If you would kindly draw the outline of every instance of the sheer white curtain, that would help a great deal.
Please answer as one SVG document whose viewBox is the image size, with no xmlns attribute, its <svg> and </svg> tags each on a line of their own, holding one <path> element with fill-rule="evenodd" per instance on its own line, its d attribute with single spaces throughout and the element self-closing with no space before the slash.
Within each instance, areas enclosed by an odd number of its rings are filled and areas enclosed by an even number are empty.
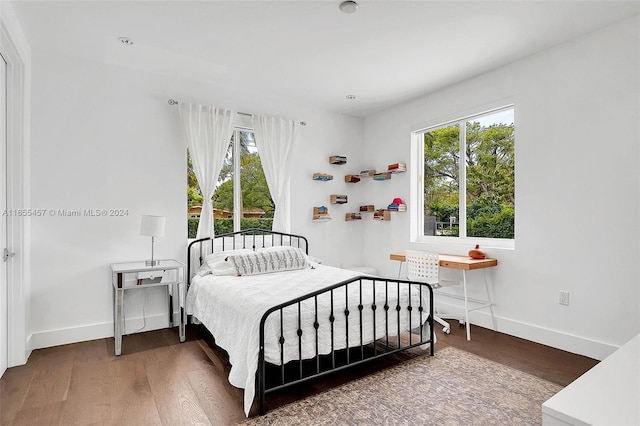
<svg viewBox="0 0 640 426">
<path fill-rule="evenodd" d="M 211 201 L 229 144 L 232 135 L 235 112 L 230 110 L 182 102 L 179 105 L 179 111 L 185 142 L 189 151 L 193 167 L 203 198 L 203 203 L 196 238 L 204 238 L 213 236 L 214 232 L 213 223 L 213 210 Z"/>
<path fill-rule="evenodd" d="M 254 115 L 252 119 L 255 139 L 268 186 L 275 205 L 275 211 L 272 230 L 276 231 L 290 233 L 291 229 L 290 222 L 290 178 L 291 172 L 292 150 L 296 137 L 297 125 L 295 121 L 279 118 Z"/>
</svg>

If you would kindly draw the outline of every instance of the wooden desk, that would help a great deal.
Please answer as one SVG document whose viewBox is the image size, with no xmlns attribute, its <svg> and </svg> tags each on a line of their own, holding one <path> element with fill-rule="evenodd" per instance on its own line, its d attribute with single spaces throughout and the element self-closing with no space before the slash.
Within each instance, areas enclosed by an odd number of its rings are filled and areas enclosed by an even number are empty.
<svg viewBox="0 0 640 426">
<path fill-rule="evenodd" d="M 490 294 L 486 278 L 486 274 L 483 274 L 487 300 L 470 299 L 467 295 L 467 281 L 466 272 L 470 270 L 482 269 L 497 266 L 498 260 L 493 258 L 477 259 L 473 259 L 467 256 L 443 254 L 439 254 L 439 266 L 444 267 L 462 270 L 463 279 L 462 282 L 464 295 L 461 297 L 457 295 L 446 294 L 447 297 L 452 297 L 464 300 L 465 320 L 467 340 L 471 340 L 470 333 L 469 312 L 484 308 L 489 308 L 491 313 L 493 329 L 497 331 L 496 323 L 493 309 L 493 305 Z M 404 253 L 390 253 L 390 260 L 401 262 L 399 267 L 398 278 L 401 276 L 402 263 L 406 261 L 406 257 Z M 475 303 L 476 307 L 469 309 L 469 302 Z"/>
<path fill-rule="evenodd" d="M 467 270 L 472 270 L 490 267 L 497 266 L 498 260 L 493 258 L 477 259 L 473 259 L 466 256 L 442 254 L 439 254 L 439 263 L 441 267 L 446 267 Z M 404 253 L 390 253 L 390 259 L 395 261 L 406 262 L 406 257 Z"/>
</svg>

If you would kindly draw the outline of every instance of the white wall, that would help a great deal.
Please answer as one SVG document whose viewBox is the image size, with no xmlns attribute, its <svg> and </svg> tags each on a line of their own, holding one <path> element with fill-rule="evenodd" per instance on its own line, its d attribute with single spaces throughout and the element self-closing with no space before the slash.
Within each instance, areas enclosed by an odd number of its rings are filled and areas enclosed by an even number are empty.
<svg viewBox="0 0 640 426">
<path fill-rule="evenodd" d="M 146 72 L 131 64 L 115 65 L 113 56 L 108 63 L 97 63 L 55 52 L 33 49 L 32 207 L 45 209 L 127 209 L 125 217 L 64 217 L 47 215 L 32 219 L 33 261 L 32 316 L 33 347 L 37 348 L 113 335 L 110 263 L 147 259 L 150 254 L 150 239 L 138 235 L 141 214 L 161 214 L 167 217 L 166 235 L 156 240 L 156 255 L 186 261 L 186 151 L 182 143 L 176 108 L 168 105 L 168 98 L 202 103 L 249 112 L 288 117 L 308 122 L 300 130 L 298 144 L 294 152 L 292 222 L 292 232 L 309 237 L 310 253 L 334 265 L 358 263 L 360 234 L 337 221 L 331 224 L 311 222 L 313 205 L 328 204 L 329 194 L 341 189 L 340 180 L 322 183 L 311 180 L 314 171 L 333 171 L 328 162 L 329 155 L 340 154 L 360 158 L 362 145 L 362 120 L 307 108 L 284 101 L 257 97 L 252 93 L 233 92 L 200 82 Z M 166 326 L 166 296 L 161 289 L 149 289 L 146 309 L 147 329 Z M 128 292 L 124 304 L 128 331 L 142 327 L 143 294 L 137 290 Z M 331 249 L 337 246 L 345 249 L 343 253 Z"/>
<path fill-rule="evenodd" d="M 401 160 L 410 163 L 410 132 L 426 122 L 463 114 L 502 99 L 515 101 L 516 141 L 516 241 L 514 250 L 489 249 L 488 254 L 499 259 L 499 266 L 488 271 L 495 297 L 499 331 L 601 359 L 640 331 L 639 261 L 639 142 L 640 91 L 639 36 L 640 21 L 637 16 L 592 34 L 539 53 L 526 59 L 389 110 L 366 119 L 364 129 L 365 156 L 378 166 Z M 397 264 L 389 260 L 389 253 L 411 247 L 465 255 L 474 243 L 453 246 L 410 243 L 409 214 L 394 214 L 392 221 L 384 223 L 366 222 L 363 244 L 375 265 L 386 274 L 397 275 Z M 410 199 L 410 177 L 408 173 L 378 184 L 373 201 L 382 204 L 394 196 Z M 478 311 L 471 316 L 473 323 L 490 326 L 488 312 Z M 570 306 L 558 305 L 559 290 L 570 291 Z"/>
</svg>

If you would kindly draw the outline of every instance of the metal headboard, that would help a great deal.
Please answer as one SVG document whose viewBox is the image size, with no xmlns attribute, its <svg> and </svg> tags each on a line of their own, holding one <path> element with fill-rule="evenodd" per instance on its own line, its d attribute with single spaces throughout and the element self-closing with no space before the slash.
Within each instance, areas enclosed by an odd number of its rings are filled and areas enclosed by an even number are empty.
<svg viewBox="0 0 640 426">
<path fill-rule="evenodd" d="M 188 246 L 187 261 L 187 269 L 188 285 L 189 285 L 193 274 L 200 266 L 208 254 L 221 251 L 240 249 L 250 249 L 255 250 L 261 248 L 275 246 L 291 246 L 303 249 L 308 255 L 308 240 L 303 236 L 262 229 L 252 228 L 235 232 L 218 235 L 212 237 L 204 238 L 192 241 Z"/>
</svg>

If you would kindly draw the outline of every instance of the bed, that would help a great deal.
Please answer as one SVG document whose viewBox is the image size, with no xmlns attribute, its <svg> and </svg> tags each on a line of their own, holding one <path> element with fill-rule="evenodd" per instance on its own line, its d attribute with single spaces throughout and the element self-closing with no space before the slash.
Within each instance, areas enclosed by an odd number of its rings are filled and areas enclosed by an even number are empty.
<svg viewBox="0 0 640 426">
<path fill-rule="evenodd" d="M 257 392 L 260 415 L 266 412 L 266 395 L 273 391 L 417 346 L 434 353 L 433 317 L 433 295 L 431 287 L 424 283 L 362 275 L 357 272 L 319 264 L 308 257 L 308 241 L 302 236 L 257 229 L 246 230 L 193 241 L 188 248 L 188 284 L 186 306 L 187 313 L 204 325 L 214 338 L 216 345 L 228 352 L 230 365 L 229 383 L 244 390 L 244 411 L 248 415 Z"/>
</svg>

